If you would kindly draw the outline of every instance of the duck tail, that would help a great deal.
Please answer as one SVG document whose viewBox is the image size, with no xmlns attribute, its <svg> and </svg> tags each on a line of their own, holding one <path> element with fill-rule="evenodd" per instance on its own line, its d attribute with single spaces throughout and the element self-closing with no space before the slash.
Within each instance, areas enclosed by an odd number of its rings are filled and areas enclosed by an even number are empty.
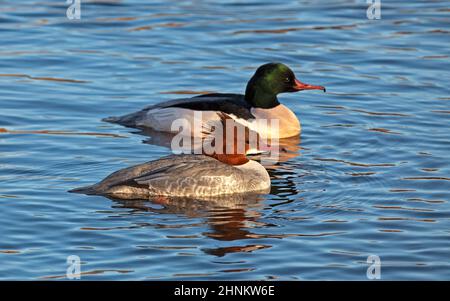
<svg viewBox="0 0 450 301">
<path fill-rule="evenodd" d="M 112 116 L 104 118 L 101 120 L 104 122 L 117 123 L 120 119 L 120 117 L 115 116 Z"/>
<path fill-rule="evenodd" d="M 77 193 L 89 195 L 97 194 L 97 191 L 96 186 L 98 185 L 93 185 L 89 186 L 86 186 L 78 188 L 73 189 L 68 191 L 70 193 Z"/>
<path fill-rule="evenodd" d="M 102 121 L 107 122 L 119 124 L 128 127 L 135 127 L 140 120 L 145 116 L 146 112 L 144 111 L 140 111 L 138 112 L 137 112 L 121 116 L 115 116 L 104 118 L 103 117 Z"/>
</svg>

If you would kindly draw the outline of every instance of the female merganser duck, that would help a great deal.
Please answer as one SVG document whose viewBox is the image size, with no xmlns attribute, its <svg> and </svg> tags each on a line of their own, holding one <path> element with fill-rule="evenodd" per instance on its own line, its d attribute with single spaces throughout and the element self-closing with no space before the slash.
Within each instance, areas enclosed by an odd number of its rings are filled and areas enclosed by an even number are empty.
<svg viewBox="0 0 450 301">
<path fill-rule="evenodd" d="M 226 139 L 227 133 L 225 132 L 217 147 L 220 151 L 215 151 L 210 154 L 200 154 L 170 155 L 159 159 L 123 169 L 113 173 L 97 184 L 72 190 L 70 192 L 89 194 L 105 195 L 110 197 L 122 199 L 141 199 L 153 196 L 163 196 L 201 198 L 205 198 L 223 195 L 254 192 L 267 193 L 270 189 L 271 183 L 269 175 L 265 168 L 258 162 L 247 159 L 246 154 L 251 148 L 246 138 L 244 142 L 244 153 L 239 151 L 237 135 L 233 135 L 234 139 L 234 144 L 232 148 L 226 146 Z M 225 119 L 232 119 L 225 114 L 219 113 L 220 120 L 225 130 Z"/>
<path fill-rule="evenodd" d="M 297 80 L 292 70 L 282 63 L 268 63 L 259 67 L 247 85 L 245 95 L 216 93 L 197 96 L 189 98 L 176 99 L 149 106 L 140 111 L 119 117 L 110 117 L 103 120 L 130 127 L 145 128 L 151 128 L 157 131 L 168 132 L 178 131 L 178 128 L 172 130 L 172 121 L 179 119 L 185 119 L 192 125 L 219 119 L 217 112 L 224 112 L 240 123 L 257 132 L 263 137 L 287 138 L 301 134 L 301 125 L 295 114 L 285 106 L 278 102 L 277 94 L 287 92 L 296 92 L 304 90 L 321 90 L 325 91 L 325 87 L 306 84 Z M 270 130 L 270 119 L 278 119 L 278 130 Z M 268 120 L 269 126 L 260 126 L 257 120 Z M 198 131 L 192 131 L 192 136 L 197 136 Z"/>
</svg>

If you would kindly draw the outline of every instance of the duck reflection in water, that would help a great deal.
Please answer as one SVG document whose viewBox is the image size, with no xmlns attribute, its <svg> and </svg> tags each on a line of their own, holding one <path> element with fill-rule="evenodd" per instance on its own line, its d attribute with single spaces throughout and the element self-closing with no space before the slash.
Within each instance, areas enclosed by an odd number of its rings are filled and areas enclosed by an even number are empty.
<svg viewBox="0 0 450 301">
<path fill-rule="evenodd" d="M 157 197 L 146 200 L 123 200 L 111 198 L 115 203 L 114 207 L 132 209 L 133 213 L 150 212 L 160 214 L 182 215 L 191 218 L 202 218 L 211 230 L 202 234 L 206 237 L 217 240 L 224 241 L 228 241 L 243 240 L 253 238 L 257 235 L 251 231 L 254 225 L 260 225 L 261 212 L 263 205 L 264 196 L 260 194 L 239 194 L 241 195 L 223 196 L 199 199 L 176 197 Z M 201 250 L 207 254 L 218 256 L 223 256 L 228 253 L 247 252 L 270 247 L 267 245 L 235 245 L 228 247 L 209 249 Z"/>
<path fill-rule="evenodd" d="M 126 208 L 132 210 L 131 214 L 146 212 L 171 215 L 180 215 L 190 218 L 201 218 L 210 229 L 202 233 L 203 236 L 214 240 L 230 242 L 235 241 L 242 241 L 239 243 L 235 243 L 229 246 L 214 248 L 207 248 L 201 249 L 204 253 L 215 256 L 222 257 L 230 253 L 249 252 L 270 248 L 271 245 L 266 244 L 244 243 L 248 239 L 266 238 L 251 230 L 263 226 L 271 226 L 262 220 L 263 218 L 264 202 L 266 195 L 258 194 L 235 194 L 237 195 L 220 196 L 200 199 L 181 197 L 156 197 L 145 200 L 126 200 L 116 199 L 109 197 L 114 203 L 113 207 L 118 208 Z M 282 179 L 272 186 L 271 193 L 276 195 L 279 191 L 285 193 L 288 191 L 296 192 L 295 183 L 284 175 L 290 172 L 285 172 L 278 170 L 275 174 L 276 177 Z"/>
<path fill-rule="evenodd" d="M 282 138 L 275 140 L 267 139 L 267 143 L 271 149 L 278 149 L 278 155 L 274 159 L 270 159 L 266 164 L 262 164 L 268 169 L 280 168 L 275 165 L 278 163 L 282 163 L 295 158 L 300 155 L 301 145 L 301 139 L 300 135 L 288 138 Z M 132 132 L 132 133 L 149 137 L 142 141 L 145 144 L 161 146 L 171 149 L 173 138 L 178 134 L 170 133 L 160 132 L 147 128 Z M 270 157 L 268 154 L 252 153 L 249 156 L 256 160 L 264 156 L 264 159 Z M 196 140 L 192 137 L 190 150 L 193 151 L 201 146 L 196 144 Z M 248 129 L 246 129 L 245 135 L 249 136 Z"/>
</svg>

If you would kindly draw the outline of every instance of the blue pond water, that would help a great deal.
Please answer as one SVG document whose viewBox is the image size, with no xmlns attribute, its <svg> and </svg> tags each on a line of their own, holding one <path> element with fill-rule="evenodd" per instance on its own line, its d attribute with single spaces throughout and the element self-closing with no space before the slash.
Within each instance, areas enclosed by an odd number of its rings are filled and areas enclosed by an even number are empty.
<svg viewBox="0 0 450 301">
<path fill-rule="evenodd" d="M 369 20 L 366 16 L 366 1 L 229 1 L 133 1 L 107 0 L 81 1 L 81 20 L 67 20 L 65 1 L 18 1 L 6 0 L 0 9 L 0 279 L 65 279 L 68 255 L 79 255 L 83 280 L 136 279 L 274 279 L 291 280 L 340 279 L 366 280 L 367 256 L 376 254 L 381 260 L 381 279 L 450 279 L 450 170 L 449 7 L 446 1 L 382 1 L 381 20 Z M 94 183 L 117 169 L 158 158 L 171 152 L 168 148 L 142 143 L 149 138 L 134 130 L 102 122 L 103 117 L 124 114 L 163 100 L 208 91 L 241 92 L 257 66 L 270 61 L 280 61 L 289 65 L 302 81 L 326 86 L 329 92 L 310 91 L 281 95 L 280 100 L 298 114 L 303 126 L 302 138 L 290 141 L 289 155 L 270 170 L 273 188 L 270 194 L 242 202 L 227 201 L 220 203 L 184 202 L 163 205 L 148 201 L 120 202 L 97 196 L 88 196 L 66 193 L 69 189 Z"/>
</svg>

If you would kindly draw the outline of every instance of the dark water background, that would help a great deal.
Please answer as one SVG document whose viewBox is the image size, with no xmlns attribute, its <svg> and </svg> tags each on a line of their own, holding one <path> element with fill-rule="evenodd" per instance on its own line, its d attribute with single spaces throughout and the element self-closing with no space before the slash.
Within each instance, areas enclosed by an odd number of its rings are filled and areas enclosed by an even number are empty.
<svg viewBox="0 0 450 301">
<path fill-rule="evenodd" d="M 81 21 L 67 20 L 65 1 L 8 1 L 0 3 L 0 195 L 0 279 L 64 279 L 69 254 L 81 257 L 82 279 L 337 279 L 366 280 L 367 257 L 372 254 L 381 257 L 381 279 L 450 279 L 450 140 L 449 41 L 450 9 L 447 1 L 382 1 L 382 20 L 367 20 L 366 1 L 193 1 L 82 1 Z M 303 124 L 301 141 L 294 141 L 290 159 L 279 163 L 271 172 L 273 187 L 271 194 L 246 202 L 226 202 L 222 204 L 180 203 L 163 206 L 150 202 L 120 202 L 101 197 L 68 194 L 66 190 L 96 182 L 117 169 L 158 158 L 170 152 L 167 148 L 141 143 L 147 138 L 130 129 L 101 122 L 101 118 L 130 112 L 155 102 L 202 91 L 241 92 L 256 67 L 268 61 L 280 61 L 289 65 L 303 81 L 327 86 L 328 93 L 309 91 L 281 96 L 280 100 L 296 112 Z"/>
</svg>

